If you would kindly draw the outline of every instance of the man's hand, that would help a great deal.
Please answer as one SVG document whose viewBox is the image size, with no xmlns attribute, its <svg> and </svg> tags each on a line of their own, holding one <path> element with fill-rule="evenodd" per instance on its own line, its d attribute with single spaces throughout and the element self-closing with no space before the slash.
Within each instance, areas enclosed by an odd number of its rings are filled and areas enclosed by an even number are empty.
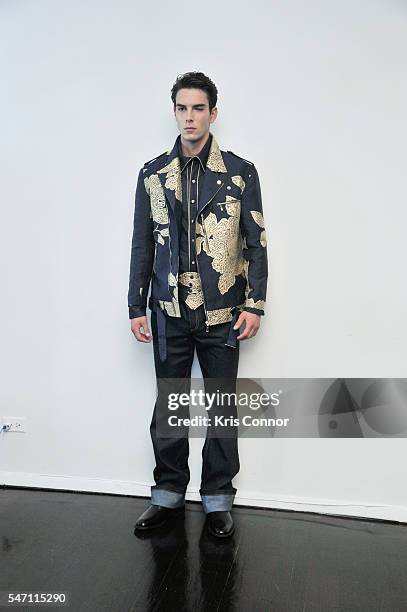
<svg viewBox="0 0 407 612">
<path fill-rule="evenodd" d="M 237 340 L 243 340 L 251 338 L 255 336 L 260 326 L 260 315 L 246 311 L 242 311 L 235 324 L 234 329 L 238 329 L 245 321 L 245 328 L 243 333 L 237 336 Z"/>
<path fill-rule="evenodd" d="M 131 319 L 131 330 L 138 341 L 147 343 L 151 342 L 152 338 L 150 334 L 147 320 L 147 316 L 142 316 Z M 142 327 L 143 333 L 141 330 Z"/>
</svg>

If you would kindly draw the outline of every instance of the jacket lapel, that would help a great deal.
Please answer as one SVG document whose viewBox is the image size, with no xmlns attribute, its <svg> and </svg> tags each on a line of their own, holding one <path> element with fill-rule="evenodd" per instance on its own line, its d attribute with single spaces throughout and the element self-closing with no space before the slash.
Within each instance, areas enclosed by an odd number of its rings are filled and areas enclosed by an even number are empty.
<svg viewBox="0 0 407 612">
<path fill-rule="evenodd" d="M 226 179 L 227 170 L 220 150 L 217 142 L 214 136 L 213 136 L 206 167 L 202 190 L 199 197 L 197 216 L 201 213 L 205 206 L 211 202 L 223 185 Z"/>
<path fill-rule="evenodd" d="M 201 191 L 198 205 L 197 216 L 201 213 L 204 207 L 209 204 L 223 185 L 225 180 L 227 171 L 222 155 L 215 137 L 212 134 L 212 141 L 207 161 L 202 191 Z M 181 203 L 182 199 L 182 188 L 180 160 L 178 154 L 177 138 L 172 148 L 168 153 L 165 164 L 157 173 L 165 194 L 172 210 L 175 211 L 176 201 Z"/>
<path fill-rule="evenodd" d="M 177 199 L 180 203 L 182 200 L 182 190 L 181 175 L 180 160 L 178 156 L 177 140 L 172 149 L 167 156 L 165 166 L 158 170 L 157 173 L 165 194 L 172 210 L 174 211 Z"/>
</svg>

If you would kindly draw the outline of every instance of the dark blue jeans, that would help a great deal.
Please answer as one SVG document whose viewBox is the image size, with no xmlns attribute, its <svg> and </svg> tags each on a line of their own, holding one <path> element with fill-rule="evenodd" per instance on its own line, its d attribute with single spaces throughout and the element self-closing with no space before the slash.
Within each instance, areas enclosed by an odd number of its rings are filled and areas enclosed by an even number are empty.
<svg viewBox="0 0 407 612">
<path fill-rule="evenodd" d="M 188 427 L 184 428 L 183 435 L 162 437 L 159 423 L 168 418 L 168 395 L 163 392 L 160 379 L 178 379 L 177 391 L 189 394 L 192 363 L 196 350 L 204 381 L 206 393 L 215 392 L 215 387 L 222 391 L 235 393 L 239 356 L 239 340 L 234 348 L 225 345 L 228 338 L 230 323 L 223 323 L 211 326 L 206 332 L 204 305 L 192 311 L 184 300 L 187 294 L 180 286 L 180 302 L 181 318 L 167 316 L 166 327 L 167 357 L 165 361 L 160 360 L 158 348 L 157 325 L 157 313 L 152 311 L 151 322 L 158 393 L 151 422 L 150 429 L 156 464 L 153 474 L 156 485 L 151 487 L 151 503 L 172 508 L 182 506 L 185 501 L 185 494 L 190 478 L 188 462 L 189 450 Z M 200 495 L 205 513 L 222 510 L 231 510 L 237 489 L 232 486 L 232 480 L 240 468 L 238 449 L 238 427 L 229 426 L 224 437 L 218 429 L 208 426 L 205 440 L 202 450 L 202 465 Z M 226 409 L 227 416 L 237 416 L 236 403 L 231 402 Z M 213 405 L 211 412 L 222 411 L 224 407 Z M 213 379 L 222 379 L 220 387 Z M 182 379 L 180 389 L 178 380 Z"/>
</svg>

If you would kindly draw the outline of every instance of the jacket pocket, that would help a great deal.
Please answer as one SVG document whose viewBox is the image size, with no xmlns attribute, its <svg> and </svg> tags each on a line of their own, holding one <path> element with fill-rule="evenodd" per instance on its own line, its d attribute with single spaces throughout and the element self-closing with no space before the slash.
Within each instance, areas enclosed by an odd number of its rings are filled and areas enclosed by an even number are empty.
<svg viewBox="0 0 407 612">
<path fill-rule="evenodd" d="M 206 245 L 206 251 L 208 255 L 210 254 L 210 250 L 209 241 L 207 234 L 205 225 L 205 221 L 203 217 L 203 214 L 201 214 L 201 225 L 205 243 Z"/>
<path fill-rule="evenodd" d="M 229 216 L 240 217 L 241 200 L 234 198 L 229 198 L 222 202 L 215 203 L 216 208 L 222 212 L 226 212 Z"/>
</svg>

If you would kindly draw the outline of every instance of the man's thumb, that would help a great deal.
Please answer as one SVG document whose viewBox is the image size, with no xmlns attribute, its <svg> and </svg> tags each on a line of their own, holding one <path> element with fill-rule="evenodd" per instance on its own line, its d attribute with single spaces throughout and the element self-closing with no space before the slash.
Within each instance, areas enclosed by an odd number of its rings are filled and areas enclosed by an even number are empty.
<svg viewBox="0 0 407 612">
<path fill-rule="evenodd" d="M 144 333 L 146 336 L 150 336 L 150 333 L 148 325 L 147 317 L 144 318 L 142 325 L 144 332 Z"/>
</svg>

